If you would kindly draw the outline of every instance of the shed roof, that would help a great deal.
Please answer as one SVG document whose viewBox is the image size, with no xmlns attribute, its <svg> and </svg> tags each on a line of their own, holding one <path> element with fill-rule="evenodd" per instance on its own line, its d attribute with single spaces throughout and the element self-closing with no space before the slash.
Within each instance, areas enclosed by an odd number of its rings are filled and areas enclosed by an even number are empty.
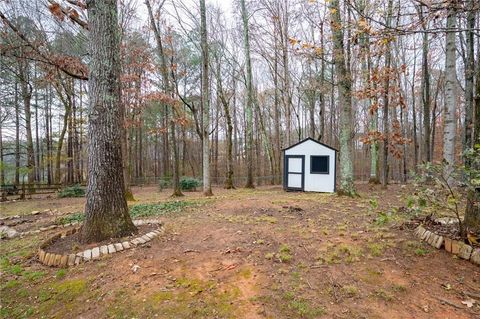
<svg viewBox="0 0 480 319">
<path fill-rule="evenodd" d="M 328 148 L 337 152 L 338 152 L 338 150 L 328 145 L 314 139 L 310 137 L 308 137 L 286 148 L 282 149 L 282 151 L 285 151 L 290 149 L 307 141 L 310 140 L 318 144 Z"/>
</svg>

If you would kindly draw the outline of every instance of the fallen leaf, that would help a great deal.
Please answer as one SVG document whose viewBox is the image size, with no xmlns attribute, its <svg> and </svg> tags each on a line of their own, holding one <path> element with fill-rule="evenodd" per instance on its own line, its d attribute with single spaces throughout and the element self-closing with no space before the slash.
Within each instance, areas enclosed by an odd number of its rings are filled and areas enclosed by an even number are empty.
<svg viewBox="0 0 480 319">
<path fill-rule="evenodd" d="M 140 268 L 140 266 L 138 265 L 134 265 L 132 268 L 133 273 L 136 273 Z"/>
<path fill-rule="evenodd" d="M 473 307 L 474 303 L 475 305 L 475 300 L 471 298 L 463 301 L 460 302 L 465 305 L 469 308 Z"/>
<path fill-rule="evenodd" d="M 452 289 L 451 285 L 447 283 L 448 284 L 441 284 L 442 288 L 444 288 L 446 290 L 451 290 Z"/>
</svg>

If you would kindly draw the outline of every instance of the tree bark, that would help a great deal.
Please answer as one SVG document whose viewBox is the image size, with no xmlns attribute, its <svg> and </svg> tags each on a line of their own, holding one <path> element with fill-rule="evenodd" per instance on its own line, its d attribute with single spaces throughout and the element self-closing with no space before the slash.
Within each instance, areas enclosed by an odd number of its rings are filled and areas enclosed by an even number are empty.
<svg viewBox="0 0 480 319">
<path fill-rule="evenodd" d="M 18 98 L 18 84 L 19 83 L 15 82 L 15 95 L 14 99 L 15 109 L 15 173 L 14 184 L 18 187 L 20 183 L 20 148 L 20 108 Z"/>
<path fill-rule="evenodd" d="M 468 191 L 467 198 L 467 203 L 464 223 L 467 230 L 480 235 L 480 188 L 477 184 L 475 188 L 471 187 Z M 475 112 L 472 117 L 475 119 L 473 129 L 472 143 L 477 155 L 476 163 L 466 163 L 472 168 L 478 172 L 480 169 L 480 161 L 478 158 L 480 154 L 480 67 L 477 66 L 475 79 L 476 85 L 474 102 L 475 108 Z M 477 62 L 480 61 L 480 51 L 477 51 Z"/>
<path fill-rule="evenodd" d="M 389 41 L 386 45 L 385 64 L 385 81 L 383 91 L 383 104 L 384 102 L 383 111 L 383 128 L 384 132 L 383 147 L 383 162 L 382 183 L 382 187 L 385 188 L 387 187 L 389 175 L 389 144 L 390 140 L 389 131 L 389 109 L 390 87 L 391 57 L 392 57 L 390 44 Z M 387 19 L 386 23 L 388 27 L 391 25 L 392 14 L 393 0 L 389 0 L 388 3 L 387 15 Z"/>
<path fill-rule="evenodd" d="M 254 171 L 253 162 L 253 98 L 252 75 L 250 52 L 249 32 L 248 21 L 248 15 L 245 4 L 245 0 L 240 0 L 243 29 L 244 51 L 246 62 L 246 87 L 247 93 L 245 110 L 246 122 L 246 150 L 247 178 L 245 188 L 254 188 L 253 179 L 253 169 Z"/>
<path fill-rule="evenodd" d="M 443 145 L 443 158 L 446 162 L 445 172 L 444 173 L 449 183 L 454 183 L 454 178 L 450 175 L 453 171 L 455 162 L 455 146 L 456 124 L 456 90 L 455 85 L 457 80 L 456 67 L 456 59 L 455 32 L 446 32 L 446 48 L 445 71 L 445 101 L 444 122 Z M 447 22 L 447 30 L 453 30 L 456 28 L 456 13 L 453 4 L 448 11 Z"/>
<path fill-rule="evenodd" d="M 19 74 L 20 76 L 20 88 L 24 106 L 25 127 L 26 131 L 27 164 L 28 172 L 28 183 L 30 188 L 30 192 L 33 192 L 34 190 L 33 184 L 35 180 L 35 160 L 33 140 L 32 134 L 31 117 L 31 109 L 32 87 L 29 82 L 29 74 L 28 65 L 26 61 L 21 61 L 20 64 Z"/>
<path fill-rule="evenodd" d="M 356 196 L 357 194 L 354 183 L 352 153 L 352 144 L 350 143 L 352 138 L 352 127 L 353 123 L 352 116 L 352 103 L 351 99 L 352 81 L 350 72 L 350 68 L 346 64 L 344 52 L 344 37 L 339 0 L 332 0 L 329 5 L 330 11 L 331 27 L 333 35 L 333 60 L 335 67 L 336 78 L 338 82 L 339 100 L 339 105 L 342 107 L 339 120 L 340 122 L 340 188 L 338 193 L 350 196 Z"/>
<path fill-rule="evenodd" d="M 423 116 L 424 138 L 423 150 L 424 154 L 424 158 L 426 162 L 432 162 L 431 147 L 431 140 L 430 107 L 431 100 L 430 93 L 430 79 L 428 62 L 429 46 L 429 40 L 428 33 L 424 32 L 423 36 L 422 47 L 422 80 L 421 84 L 422 92 Z M 420 6 L 418 10 L 423 30 L 427 30 L 427 23 L 423 15 L 423 6 Z"/>
<path fill-rule="evenodd" d="M 89 76 L 88 157 L 88 181 L 85 210 L 85 221 L 80 232 L 80 240 L 85 243 L 101 241 L 109 238 L 126 236 L 137 231 L 130 217 L 125 196 L 125 189 L 122 166 L 122 155 L 121 142 L 123 126 L 124 111 L 121 105 L 120 74 L 120 33 L 118 29 L 117 10 L 117 0 L 88 0 L 87 4 L 90 30 L 89 38 L 90 60 Z"/>
<path fill-rule="evenodd" d="M 475 46 L 473 29 L 475 28 L 475 13 L 474 8 L 477 1 L 475 0 L 470 0 L 468 3 L 469 9 L 467 16 L 467 24 L 466 45 L 467 53 L 465 71 L 465 118 L 464 120 L 465 126 L 463 144 L 463 149 L 465 150 L 472 147 L 473 120 L 474 104 L 474 75 L 475 71 L 474 54 L 474 48 Z"/>
<path fill-rule="evenodd" d="M 210 170 L 210 149 L 209 132 L 210 128 L 209 99 L 208 62 L 209 64 L 206 19 L 206 13 L 205 0 L 200 0 L 200 12 L 201 24 L 200 28 L 201 38 L 202 66 L 202 90 L 201 94 L 202 100 L 202 133 L 203 137 L 202 142 L 202 150 L 203 182 L 203 192 L 205 196 L 211 196 L 213 195 L 211 187 Z"/>
</svg>

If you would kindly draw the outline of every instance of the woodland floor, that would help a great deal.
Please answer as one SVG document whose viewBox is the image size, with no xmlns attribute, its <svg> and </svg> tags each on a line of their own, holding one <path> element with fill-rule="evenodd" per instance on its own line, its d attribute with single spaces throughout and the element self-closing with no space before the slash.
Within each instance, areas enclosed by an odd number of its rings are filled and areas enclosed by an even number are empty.
<svg viewBox="0 0 480 319">
<path fill-rule="evenodd" d="M 165 223 L 166 232 L 146 246 L 111 255 L 98 261 L 67 269 L 48 268 L 38 263 L 34 256 L 40 242 L 59 230 L 53 230 L 26 237 L 0 241 L 1 270 L 0 279 L 0 313 L 3 318 L 480 318 L 480 300 L 470 308 L 463 304 L 465 291 L 480 294 L 480 267 L 456 258 L 442 250 L 437 250 L 418 241 L 409 230 L 400 226 L 409 216 L 396 209 L 405 205 L 410 188 L 392 184 L 388 190 L 358 184 L 361 197 L 353 199 L 326 194 L 284 192 L 278 187 L 260 187 L 254 190 L 232 190 L 214 189 L 215 196 L 205 199 L 200 192 L 188 193 L 179 200 L 189 204 L 157 218 Z M 63 199 L 41 197 L 28 200 L 1 204 L 0 215 L 25 214 L 33 210 L 58 209 L 59 215 L 82 210 L 84 199 Z M 160 192 L 154 187 L 134 188 L 136 202 L 130 205 L 171 201 L 168 191 Z M 51 223 L 60 216 L 40 214 L 31 222 L 22 224 L 25 229 Z M 138 271 L 132 272 L 133 265 L 139 265 Z"/>
</svg>

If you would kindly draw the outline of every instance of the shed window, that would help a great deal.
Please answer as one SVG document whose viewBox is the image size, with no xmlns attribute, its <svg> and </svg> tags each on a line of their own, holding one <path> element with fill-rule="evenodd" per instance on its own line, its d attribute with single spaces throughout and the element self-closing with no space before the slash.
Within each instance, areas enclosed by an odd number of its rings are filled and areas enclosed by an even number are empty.
<svg viewBox="0 0 480 319">
<path fill-rule="evenodd" d="M 329 174 L 329 156 L 311 156 L 310 160 L 311 166 L 311 168 L 310 173 L 315 174 Z"/>
</svg>

